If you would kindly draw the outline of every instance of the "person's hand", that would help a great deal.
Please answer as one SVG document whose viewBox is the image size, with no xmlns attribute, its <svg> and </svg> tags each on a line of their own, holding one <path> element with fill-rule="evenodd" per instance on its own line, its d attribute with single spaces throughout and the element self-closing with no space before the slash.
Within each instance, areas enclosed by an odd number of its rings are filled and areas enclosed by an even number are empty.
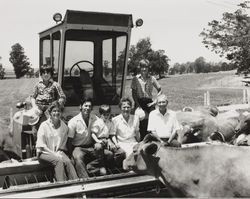
<svg viewBox="0 0 250 199">
<path fill-rule="evenodd" d="M 34 111 L 36 115 L 41 115 L 42 113 L 42 111 L 36 106 L 35 108 L 34 106 Z"/>
<path fill-rule="evenodd" d="M 58 102 L 60 105 L 64 105 L 64 99 L 62 98 L 61 97 L 58 101 Z"/>
<path fill-rule="evenodd" d="M 150 107 L 156 104 L 154 103 L 156 102 L 150 102 L 152 103 L 148 103 L 147 106 Z"/>
<path fill-rule="evenodd" d="M 62 152 L 61 151 L 57 151 L 55 154 L 57 157 L 62 158 L 63 156 L 62 157 Z"/>
<path fill-rule="evenodd" d="M 117 147 L 113 144 L 110 144 L 109 142 L 108 148 L 110 151 L 114 151 L 116 148 Z"/>
</svg>

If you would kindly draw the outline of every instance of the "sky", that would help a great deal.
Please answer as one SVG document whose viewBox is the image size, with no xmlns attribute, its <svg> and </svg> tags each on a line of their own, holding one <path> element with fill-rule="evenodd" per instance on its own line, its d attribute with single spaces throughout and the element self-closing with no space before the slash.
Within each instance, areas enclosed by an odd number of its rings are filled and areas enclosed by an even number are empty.
<svg viewBox="0 0 250 199">
<path fill-rule="evenodd" d="M 202 39 L 199 35 L 203 29 L 208 27 L 208 23 L 214 19 L 221 20 L 223 12 L 232 12 L 236 10 L 240 0 L 38 0 L 0 0 L 1 4 L 0 9 L 0 22 L 1 26 L 0 33 L 0 55 L 2 58 L 0 61 L 7 70 L 14 69 L 9 60 L 9 54 L 11 50 L 11 46 L 16 43 L 20 43 L 24 49 L 26 55 L 29 59 L 33 68 L 39 68 L 39 37 L 38 33 L 56 24 L 52 18 L 54 13 L 59 12 L 64 16 L 66 9 L 86 11 L 111 12 L 117 13 L 132 14 L 134 23 L 137 18 L 142 18 L 144 22 L 142 27 L 132 29 L 131 44 L 134 45 L 141 39 L 149 37 L 151 41 L 153 50 L 165 50 L 165 54 L 170 58 L 170 66 L 177 62 L 182 63 L 189 61 L 193 61 L 198 57 L 203 56 L 207 62 L 217 62 L 225 60 L 221 58 L 217 55 L 205 48 L 202 43 Z"/>
</svg>

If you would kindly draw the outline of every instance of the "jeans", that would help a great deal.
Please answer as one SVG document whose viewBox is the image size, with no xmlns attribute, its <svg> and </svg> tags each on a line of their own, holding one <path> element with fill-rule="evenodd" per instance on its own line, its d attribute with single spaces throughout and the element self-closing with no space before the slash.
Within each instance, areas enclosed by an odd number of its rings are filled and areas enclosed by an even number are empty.
<svg viewBox="0 0 250 199">
<path fill-rule="evenodd" d="M 53 154 L 49 153 L 43 153 L 39 154 L 38 158 L 41 163 L 46 162 L 44 163 L 48 163 L 54 167 L 56 181 L 62 181 L 78 179 L 75 169 L 71 161 L 65 153 L 61 151 L 61 153 L 60 151 L 61 157 L 59 157 Z"/>
<path fill-rule="evenodd" d="M 98 168 L 99 170 L 100 164 L 95 151 L 93 147 L 85 147 L 87 148 L 81 147 L 75 147 L 72 153 L 72 157 L 73 157 L 75 163 L 75 167 L 77 174 L 79 178 L 85 178 L 89 177 L 88 172 L 88 170 L 91 171 L 95 172 L 97 169 Z"/>
</svg>

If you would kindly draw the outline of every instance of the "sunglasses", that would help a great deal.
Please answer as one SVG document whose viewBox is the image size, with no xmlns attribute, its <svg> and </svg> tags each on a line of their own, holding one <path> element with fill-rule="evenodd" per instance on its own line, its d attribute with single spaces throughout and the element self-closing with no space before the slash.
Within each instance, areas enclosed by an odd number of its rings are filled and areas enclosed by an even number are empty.
<svg viewBox="0 0 250 199">
<path fill-rule="evenodd" d="M 41 74 L 47 73 L 51 73 L 52 75 L 52 70 L 48 69 L 44 69 L 46 70 L 41 70 Z"/>
</svg>

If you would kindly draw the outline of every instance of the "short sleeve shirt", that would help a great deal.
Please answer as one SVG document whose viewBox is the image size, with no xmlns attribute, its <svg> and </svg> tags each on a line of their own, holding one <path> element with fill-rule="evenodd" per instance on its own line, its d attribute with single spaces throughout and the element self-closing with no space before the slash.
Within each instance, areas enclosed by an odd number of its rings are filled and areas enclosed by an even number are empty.
<svg viewBox="0 0 250 199">
<path fill-rule="evenodd" d="M 41 123 L 41 124 L 38 130 L 36 148 L 42 148 L 46 146 L 46 147 L 55 152 L 59 150 L 59 149 L 64 150 L 66 151 L 67 149 L 66 145 L 68 136 L 68 128 L 66 124 L 61 120 L 60 123 L 60 127 L 56 129 L 50 119 L 49 119 Z M 45 152 L 41 151 L 44 153 L 47 153 Z"/>
<path fill-rule="evenodd" d="M 161 88 L 160 87 L 160 85 L 154 76 L 149 76 L 146 80 L 146 81 L 142 78 L 141 74 L 140 74 L 136 76 L 132 79 L 131 88 L 131 89 L 136 91 L 136 96 L 137 94 L 138 98 L 142 98 L 146 97 L 148 98 L 152 98 L 152 94 L 153 88 L 154 87 L 157 89 Z"/>
<path fill-rule="evenodd" d="M 122 114 L 119 114 L 119 115 L 113 118 L 112 120 L 113 124 L 111 130 L 110 135 L 116 135 L 117 137 L 118 142 L 135 142 L 136 140 L 136 134 L 139 133 L 139 120 L 138 116 L 132 115 L 130 115 L 128 122 L 123 118 Z"/>
<path fill-rule="evenodd" d="M 86 124 L 83 118 L 81 113 L 80 113 L 74 117 L 68 122 L 69 132 L 68 137 L 71 138 L 72 138 L 72 145 L 75 146 L 89 146 L 93 144 L 93 142 L 91 134 L 91 127 L 96 119 L 97 121 L 97 116 L 93 114 L 90 114 L 89 118 L 89 122 L 88 127 Z"/>
<path fill-rule="evenodd" d="M 105 123 L 103 119 L 99 118 L 93 123 L 93 124 L 91 128 L 91 132 L 94 132 L 96 134 L 97 138 L 109 138 L 110 130 L 111 130 L 111 126 L 112 124 L 110 120 L 107 120 Z"/>
<path fill-rule="evenodd" d="M 150 112 L 149 117 L 148 126 L 147 130 L 157 134 L 160 138 L 169 138 L 173 132 L 174 133 L 176 131 L 181 129 L 181 127 L 176 117 L 176 113 L 174 111 L 166 109 L 168 110 L 166 112 L 163 116 L 158 109 L 153 110 L 155 111 Z"/>
</svg>

